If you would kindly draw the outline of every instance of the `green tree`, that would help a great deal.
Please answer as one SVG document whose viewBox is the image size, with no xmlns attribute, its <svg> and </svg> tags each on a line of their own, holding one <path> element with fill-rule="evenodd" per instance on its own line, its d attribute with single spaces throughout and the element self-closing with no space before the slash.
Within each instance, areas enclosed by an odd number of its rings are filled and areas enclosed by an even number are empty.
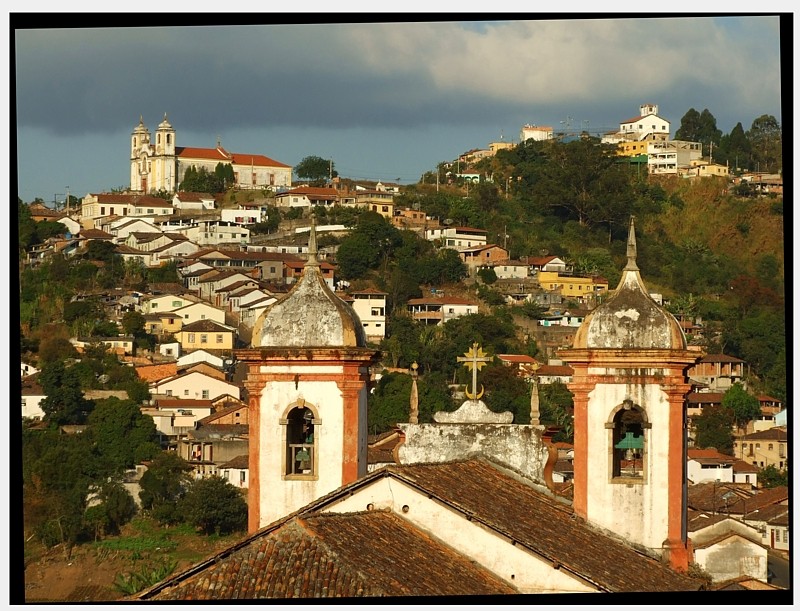
<svg viewBox="0 0 800 611">
<path fill-rule="evenodd" d="M 141 461 L 151 459 L 159 454 L 158 435 L 153 419 L 141 412 L 137 403 L 131 400 L 124 400 L 114 397 L 95 401 L 95 407 L 88 419 L 89 431 L 97 452 L 102 456 L 104 465 L 110 473 L 119 473 Z"/>
<path fill-rule="evenodd" d="M 94 532 L 95 541 L 99 536 L 114 535 L 119 534 L 120 528 L 135 516 L 137 509 L 134 499 L 121 483 L 112 480 L 104 483 L 97 492 L 97 499 L 99 503 L 88 508 L 85 513 L 84 518 L 87 524 Z"/>
<path fill-rule="evenodd" d="M 752 150 L 755 164 L 757 169 L 763 172 L 780 172 L 782 168 L 782 132 L 780 124 L 773 115 L 762 115 L 754 120 L 750 129 L 747 134 Z"/>
<path fill-rule="evenodd" d="M 238 531 L 244 530 L 247 523 L 247 504 L 241 491 L 222 478 L 217 476 L 213 476 L 192 482 L 181 502 L 181 513 L 187 521 L 205 534 L 212 534 L 223 535 Z"/>
<path fill-rule="evenodd" d="M 179 501 L 183 497 L 191 482 L 189 475 L 192 467 L 175 452 L 161 452 L 152 461 L 140 480 L 140 498 L 143 509 L 147 511 L 158 521 L 163 524 L 174 524 L 182 521 L 178 506 Z"/>
<path fill-rule="evenodd" d="M 683 116 L 680 122 L 680 126 L 675 133 L 675 139 L 684 141 L 699 142 L 701 137 L 702 125 L 700 113 L 695 108 L 690 108 Z"/>
<path fill-rule="evenodd" d="M 729 164 L 733 172 L 738 174 L 740 168 L 745 169 L 751 169 L 751 163 L 752 149 L 751 144 L 743 128 L 739 121 L 729 134 L 721 138 L 719 150 L 715 154 L 716 162 Z"/>
<path fill-rule="evenodd" d="M 40 341 L 39 350 L 39 358 L 42 364 L 61 362 L 68 358 L 73 358 L 79 356 L 76 348 L 66 339 L 62 337 L 47 336 Z"/>
<path fill-rule="evenodd" d="M 39 375 L 39 380 L 46 398 L 41 401 L 40 406 L 49 422 L 54 425 L 59 426 L 65 424 L 83 424 L 95 403 L 84 398 L 79 378 L 71 368 L 65 368 L 62 361 L 55 361 L 44 365 Z"/>
<path fill-rule="evenodd" d="M 331 160 L 327 160 L 320 157 L 312 155 L 304 158 L 294 167 L 294 174 L 301 179 L 306 179 L 316 186 L 323 186 L 329 177 L 333 178 L 338 176 L 338 172 L 334 169 L 335 165 Z"/>
<path fill-rule="evenodd" d="M 134 310 L 124 313 L 121 321 L 123 332 L 127 335 L 137 337 L 141 337 L 146 334 L 145 331 L 145 318 L 140 312 Z"/>
<path fill-rule="evenodd" d="M 624 226 L 630 217 L 635 196 L 628 168 L 620 164 L 615 148 L 591 138 L 565 143 L 551 143 L 543 150 L 546 160 L 538 164 L 526 180 L 532 181 L 530 191 L 535 200 L 545 209 L 561 215 L 565 220 L 574 219 L 581 226 L 591 227 L 602 223 L 605 227 Z"/>
<path fill-rule="evenodd" d="M 116 246 L 112 242 L 104 240 L 90 240 L 83 255 L 85 259 L 89 260 L 100 261 L 107 264 L 110 264 L 116 255 Z"/>
<path fill-rule="evenodd" d="M 219 162 L 215 168 L 214 173 L 215 182 L 214 185 L 215 189 L 209 193 L 215 193 L 224 192 L 236 185 L 236 180 L 234 171 L 230 163 L 226 164 Z"/>
<path fill-rule="evenodd" d="M 539 385 L 539 399 L 540 421 L 544 424 L 560 427 L 561 431 L 554 436 L 554 440 L 572 443 L 574 438 L 573 409 L 573 396 L 564 383 L 557 381 L 552 383 Z"/>
<path fill-rule="evenodd" d="M 497 413 L 511 411 L 514 415 L 514 424 L 530 424 L 530 387 L 516 372 L 515 368 L 509 367 L 502 364 L 491 364 L 482 370 L 480 376 L 480 383 L 484 385 L 486 392 L 484 400 L 490 410 Z"/>
<path fill-rule="evenodd" d="M 765 488 L 772 488 L 780 486 L 788 486 L 788 470 L 779 471 L 774 465 L 768 465 L 759 471 L 758 476 L 758 482 Z"/>
<path fill-rule="evenodd" d="M 722 406 L 732 411 L 735 423 L 741 430 L 751 420 L 755 419 L 761 416 L 761 412 L 759 400 L 754 396 L 747 392 L 742 384 L 737 382 L 730 387 L 724 394 L 722 400 Z"/>
<path fill-rule="evenodd" d="M 493 284 L 498 280 L 497 275 L 493 267 L 481 267 L 477 272 L 478 277 L 486 284 L 489 285 Z"/>
<path fill-rule="evenodd" d="M 716 405 L 703 408 L 701 415 L 694 419 L 695 435 L 695 445 L 700 448 L 714 448 L 725 454 L 731 454 L 733 449 L 733 433 L 732 429 L 735 421 L 732 410 L 721 405 Z"/>
</svg>

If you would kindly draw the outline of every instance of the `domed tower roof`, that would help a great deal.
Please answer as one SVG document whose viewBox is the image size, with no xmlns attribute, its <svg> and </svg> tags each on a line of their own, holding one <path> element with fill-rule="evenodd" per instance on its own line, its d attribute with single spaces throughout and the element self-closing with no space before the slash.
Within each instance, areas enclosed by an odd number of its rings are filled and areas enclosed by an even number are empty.
<svg viewBox="0 0 800 611">
<path fill-rule="evenodd" d="M 683 331 L 675 318 L 651 298 L 642 281 L 636 261 L 636 243 L 633 217 L 631 218 L 627 248 L 627 256 L 628 260 L 617 288 L 608 299 L 587 316 L 576 334 L 573 344 L 574 348 L 656 349 L 686 349 L 686 341 Z"/>
<path fill-rule="evenodd" d="M 312 222 L 309 240 L 309 259 L 300 278 L 290 291 L 266 310 L 255 324 L 252 342 L 254 347 L 292 347 L 366 347 L 366 336 L 361 322 L 357 314 L 329 288 L 321 272 L 317 254 L 315 225 L 312 217 Z"/>
<path fill-rule="evenodd" d="M 143 118 L 140 114 L 140 119 L 139 123 L 134 129 L 134 133 L 149 133 L 149 131 L 146 126 L 145 127 L 143 120 Z"/>
<path fill-rule="evenodd" d="M 158 129 L 160 130 L 167 129 L 172 129 L 172 125 L 168 122 L 167 118 L 167 114 L 165 112 L 163 121 L 158 125 Z"/>
</svg>

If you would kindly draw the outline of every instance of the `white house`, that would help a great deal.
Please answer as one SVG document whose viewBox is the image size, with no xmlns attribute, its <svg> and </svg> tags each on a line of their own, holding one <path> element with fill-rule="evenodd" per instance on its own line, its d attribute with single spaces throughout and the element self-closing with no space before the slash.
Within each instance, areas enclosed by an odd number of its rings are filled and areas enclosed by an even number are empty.
<svg viewBox="0 0 800 611">
<path fill-rule="evenodd" d="M 366 335 L 370 341 L 379 342 L 385 337 L 386 331 L 386 303 L 387 293 L 369 289 L 361 291 L 350 291 L 351 300 L 347 300 L 353 308 L 361 321 Z"/>
<path fill-rule="evenodd" d="M 196 371 L 185 374 L 181 374 L 152 383 L 150 387 L 151 393 L 165 395 L 171 397 L 183 399 L 212 400 L 224 394 L 228 394 L 240 400 L 240 387 Z"/>
<path fill-rule="evenodd" d="M 483 246 L 487 245 L 487 230 L 467 227 L 442 227 L 438 228 L 427 229 L 425 233 L 426 239 L 430 241 L 441 240 L 442 246 L 458 250 L 464 248 Z"/>
<path fill-rule="evenodd" d="M 145 219 L 123 217 L 110 222 L 106 226 L 105 230 L 115 236 L 118 242 L 124 242 L 131 233 L 163 233 L 159 227 Z"/>
<path fill-rule="evenodd" d="M 618 143 L 626 141 L 649 141 L 668 140 L 671 128 L 670 122 L 658 115 L 658 106 L 654 104 L 641 104 L 640 109 L 640 114 L 619 123 L 619 132 L 607 134 L 601 139 L 603 143 Z"/>
<path fill-rule="evenodd" d="M 64 215 L 54 219 L 58 222 L 65 226 L 71 235 L 75 235 L 80 232 L 81 226 L 79 222 L 66 215 Z"/>
<path fill-rule="evenodd" d="M 186 210 L 212 210 L 216 208 L 216 204 L 213 195 L 207 193 L 187 192 L 177 192 L 174 196 L 172 202 L 175 209 Z"/>
<path fill-rule="evenodd" d="M 498 262 L 493 264 L 492 267 L 498 279 L 524 279 L 529 277 L 529 266 L 526 262 L 509 260 Z"/>
<path fill-rule="evenodd" d="M 181 356 L 180 346 L 180 342 L 172 342 L 170 343 L 164 343 L 158 345 L 158 352 L 163 356 L 177 359 Z"/>
<path fill-rule="evenodd" d="M 202 320 L 210 320 L 220 324 L 225 324 L 225 314 L 224 310 L 213 306 L 205 302 L 201 301 L 196 303 L 190 304 L 173 311 L 176 317 L 182 318 L 183 326 Z"/>
<path fill-rule="evenodd" d="M 462 316 L 478 313 L 478 304 L 465 299 L 454 297 L 424 297 L 409 299 L 407 307 L 413 318 L 426 324 L 442 324 L 447 321 Z"/>
<path fill-rule="evenodd" d="M 218 475 L 235 487 L 240 488 L 248 488 L 249 482 L 249 458 L 247 454 L 236 457 L 218 466 Z"/>
<path fill-rule="evenodd" d="M 243 244 L 248 244 L 250 241 L 250 229 L 239 224 L 231 222 L 219 220 L 201 220 L 181 232 L 191 241 L 201 245 L 212 245 L 232 243 Z"/>
<path fill-rule="evenodd" d="M 29 375 L 32 375 L 41 371 L 34 366 L 24 362 L 21 362 L 21 377 L 25 377 Z"/>
<path fill-rule="evenodd" d="M 719 582 L 743 576 L 749 576 L 767 583 L 768 550 L 761 542 L 761 535 L 755 528 L 730 517 L 691 511 L 688 516 L 688 532 L 694 551 L 694 561 L 703 569 L 710 574 L 715 582 Z"/>
<path fill-rule="evenodd" d="M 734 482 L 734 471 L 733 466 L 736 461 L 735 457 L 723 455 L 713 449 L 688 448 L 687 453 L 687 478 L 695 484 L 712 481 L 730 483 Z"/>
<path fill-rule="evenodd" d="M 147 195 L 136 195 L 109 193 L 103 193 L 95 194 L 89 193 L 82 199 L 81 214 L 81 225 L 85 228 L 96 228 L 95 221 L 103 217 L 116 215 L 126 217 L 153 217 L 168 216 L 174 214 L 174 209 L 171 203 L 159 198 Z"/>
<path fill-rule="evenodd" d="M 678 141 L 659 141 L 647 143 L 647 166 L 649 174 L 677 174 L 681 170 L 691 167 L 693 162 L 702 158 L 702 144 L 698 142 Z"/>
<path fill-rule="evenodd" d="M 199 349 L 183 355 L 178 358 L 177 363 L 178 368 L 182 368 L 193 364 L 202 363 L 207 363 L 212 366 L 222 370 L 224 365 L 224 359 L 221 357 L 213 354 L 201 349 Z"/>
<path fill-rule="evenodd" d="M 224 209 L 220 211 L 220 220 L 224 222 L 231 223 L 238 225 L 250 225 L 261 222 L 265 220 L 266 212 L 262 212 L 258 209 L 246 208 L 240 208 L 234 209 Z"/>
<path fill-rule="evenodd" d="M 39 404 L 47 397 L 38 381 L 38 374 L 33 374 L 22 379 L 21 384 L 21 399 L 22 417 L 32 419 L 40 420 L 46 415 Z"/>
<path fill-rule="evenodd" d="M 201 301 L 195 296 L 191 295 L 161 294 L 157 295 L 146 296 L 142 301 L 141 310 L 143 314 L 159 313 L 164 312 L 175 312 L 173 311 Z"/>
</svg>

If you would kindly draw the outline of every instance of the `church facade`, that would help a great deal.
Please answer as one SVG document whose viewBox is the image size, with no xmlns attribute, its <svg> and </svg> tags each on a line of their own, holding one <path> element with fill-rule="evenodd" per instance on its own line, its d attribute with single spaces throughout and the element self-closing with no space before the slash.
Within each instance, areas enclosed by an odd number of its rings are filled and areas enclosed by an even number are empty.
<svg viewBox="0 0 800 611">
<path fill-rule="evenodd" d="M 212 173 L 219 163 L 232 165 L 237 189 L 267 189 L 274 190 L 280 187 L 291 187 L 292 167 L 263 155 L 231 153 L 224 149 L 218 140 L 216 148 L 177 147 L 177 133 L 164 114 L 164 118 L 152 135 L 141 118 L 131 135 L 130 148 L 130 190 L 135 193 L 148 194 L 163 190 L 169 193 L 177 192 L 187 170 L 192 167 L 198 169 L 203 168 Z"/>
</svg>

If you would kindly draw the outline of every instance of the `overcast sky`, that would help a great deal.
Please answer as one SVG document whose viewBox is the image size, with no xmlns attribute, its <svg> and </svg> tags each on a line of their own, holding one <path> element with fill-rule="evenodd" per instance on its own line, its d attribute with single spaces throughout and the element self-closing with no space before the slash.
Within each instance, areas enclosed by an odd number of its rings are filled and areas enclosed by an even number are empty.
<svg viewBox="0 0 800 611">
<path fill-rule="evenodd" d="M 17 142 L 18 195 L 25 201 L 63 199 L 67 188 L 75 197 L 129 186 L 130 134 L 141 116 L 152 133 L 165 114 L 176 131 L 177 146 L 214 147 L 218 138 L 229 152 L 261 154 L 293 166 L 310 154 L 332 159 L 340 175 L 357 179 L 414 182 L 438 163 L 501 139 L 517 143 L 523 123 L 598 132 L 617 128 L 620 122 L 638 115 L 641 103 L 658 104 L 660 116 L 671 122 L 673 135 L 687 109 L 710 110 L 724 134 L 740 122 L 747 131 L 755 118 L 767 113 L 781 120 L 780 20 L 776 17 L 617 18 L 476 22 L 346 23 L 212 26 L 174 26 L 176 17 L 141 15 L 139 26 L 63 30 L 46 21 L 43 29 L 13 29 L 22 23 L 11 21 L 15 54 Z"/>
</svg>

